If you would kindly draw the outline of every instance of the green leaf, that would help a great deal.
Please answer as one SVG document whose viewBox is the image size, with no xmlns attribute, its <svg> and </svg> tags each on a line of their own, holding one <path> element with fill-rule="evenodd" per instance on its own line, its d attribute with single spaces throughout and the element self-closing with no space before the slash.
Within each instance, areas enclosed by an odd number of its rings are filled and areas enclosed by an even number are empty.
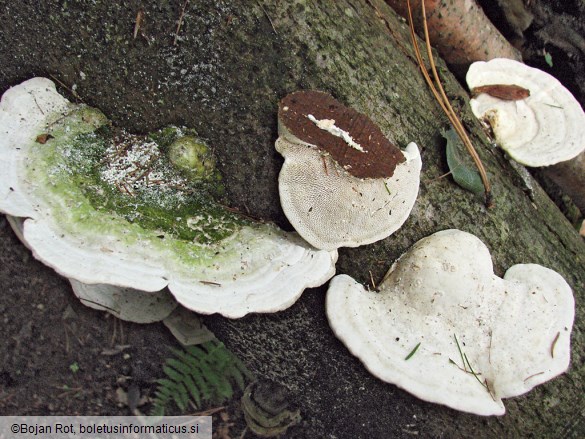
<svg viewBox="0 0 585 439">
<path fill-rule="evenodd" d="M 447 140 L 446 150 L 447 162 L 449 168 L 456 183 L 463 188 L 476 194 L 482 194 L 484 190 L 483 182 L 471 159 L 468 155 L 463 144 L 452 127 L 447 131 L 442 133 L 443 137 Z"/>
<path fill-rule="evenodd" d="M 548 66 L 552 68 L 553 67 L 553 63 L 552 56 L 549 52 L 545 51 L 544 52 L 544 59 Z"/>
<path fill-rule="evenodd" d="M 187 391 L 185 387 L 180 383 L 178 383 L 176 387 L 176 391 L 173 395 L 174 400 L 177 405 L 180 409 L 184 411 L 187 407 L 189 400 L 189 396 Z"/>
<path fill-rule="evenodd" d="M 80 369 L 80 368 L 77 362 L 72 362 L 74 363 L 70 364 L 69 369 L 70 369 L 72 373 L 77 373 Z"/>
<path fill-rule="evenodd" d="M 174 369 L 166 365 L 164 367 L 163 365 L 163 370 L 168 377 L 174 382 L 180 382 L 181 378 L 181 374 Z"/>
<path fill-rule="evenodd" d="M 245 386 L 245 378 L 241 371 L 239 370 L 237 366 L 234 365 L 229 367 L 228 372 L 237 386 L 240 390 L 244 390 Z"/>
<path fill-rule="evenodd" d="M 187 389 L 191 395 L 191 396 L 194 401 L 197 408 L 200 407 L 201 403 L 201 393 L 193 380 L 190 376 L 186 375 L 183 379 L 184 384 Z"/>
</svg>

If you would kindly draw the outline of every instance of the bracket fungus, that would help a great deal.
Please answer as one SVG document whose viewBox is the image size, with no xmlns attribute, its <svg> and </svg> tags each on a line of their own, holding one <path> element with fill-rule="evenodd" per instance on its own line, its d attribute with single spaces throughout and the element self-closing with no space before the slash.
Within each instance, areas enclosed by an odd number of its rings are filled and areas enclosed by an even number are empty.
<svg viewBox="0 0 585 439">
<path fill-rule="evenodd" d="M 487 122 L 491 127 L 497 143 L 517 162 L 533 167 L 547 166 L 572 159 L 585 150 L 585 113 L 576 99 L 556 78 L 540 70 L 513 60 L 499 58 L 484 62 L 476 62 L 471 65 L 466 77 L 467 84 L 474 95 L 470 102 L 471 108 L 476 117 Z"/>
<path fill-rule="evenodd" d="M 481 415 L 502 415 L 505 411 L 502 399 L 523 394 L 534 387 L 562 373 L 568 368 L 570 359 L 570 336 L 574 315 L 574 301 L 571 288 L 558 273 L 536 264 L 518 264 L 510 268 L 502 279 L 494 274 L 489 249 L 475 235 L 452 229 L 439 232 L 419 241 L 393 264 L 379 287 L 379 292 L 366 290 L 346 274 L 337 276 L 331 280 L 326 300 L 327 317 L 334 332 L 355 356 L 359 358 L 371 373 L 383 380 L 396 385 L 424 400 L 446 405 L 452 408 Z"/>
<path fill-rule="evenodd" d="M 232 212 L 216 200 L 215 193 L 220 193 L 217 172 L 212 170 L 214 161 L 206 158 L 205 163 L 198 165 L 196 157 L 200 153 L 207 157 L 209 151 L 182 145 L 177 150 L 189 160 L 178 159 L 179 169 L 175 169 L 164 151 L 183 134 L 181 129 L 168 128 L 144 137 L 130 135 L 111 126 L 101 112 L 88 106 L 73 104 L 57 93 L 53 82 L 45 78 L 34 78 L 8 90 L 3 96 L 0 105 L 0 211 L 23 219 L 23 239 L 37 258 L 64 276 L 86 284 L 103 284 L 154 292 L 167 287 L 179 303 L 189 309 L 205 314 L 220 313 L 228 317 L 240 317 L 250 312 L 273 312 L 291 306 L 305 288 L 321 285 L 333 275 L 337 252 L 312 249 L 295 234 L 284 232 L 272 225 L 249 220 Z M 195 170 L 196 178 L 186 178 L 183 174 L 185 166 Z"/>
<path fill-rule="evenodd" d="M 108 312 L 122 320 L 143 324 L 157 322 L 167 318 L 177 306 L 177 303 L 167 290 L 148 292 L 110 285 L 102 284 L 85 284 L 69 278 L 75 296 L 85 305 L 91 308 Z"/>
<path fill-rule="evenodd" d="M 176 308 L 178 304 L 167 289 L 153 292 L 147 292 L 118 286 L 102 284 L 85 284 L 73 279 L 69 279 L 74 295 L 85 305 L 91 308 L 108 312 L 122 320 L 138 323 L 153 323 L 167 318 Z M 32 250 L 24 238 L 24 218 L 6 215 L 6 219 L 17 237 L 28 249 Z"/>
<path fill-rule="evenodd" d="M 343 105 L 327 93 L 316 91 L 300 91 L 288 95 L 280 101 L 278 116 L 279 137 L 274 147 L 286 158 L 279 175 L 279 189 L 281 204 L 285 214 L 295 229 L 304 239 L 317 248 L 332 250 L 343 246 L 354 247 L 371 243 L 389 236 L 405 222 L 414 204 L 418 192 L 420 171 L 422 164 L 417 145 L 411 142 L 404 151 L 393 145 L 367 116 Z"/>
</svg>

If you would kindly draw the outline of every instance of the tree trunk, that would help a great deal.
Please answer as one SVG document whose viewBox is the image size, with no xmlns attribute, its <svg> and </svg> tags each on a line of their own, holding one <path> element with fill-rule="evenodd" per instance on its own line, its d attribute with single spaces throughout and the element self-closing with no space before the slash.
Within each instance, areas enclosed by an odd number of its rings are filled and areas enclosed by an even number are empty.
<svg viewBox="0 0 585 439">
<path fill-rule="evenodd" d="M 282 159 L 275 151 L 277 103 L 287 93 L 301 89 L 320 89 L 371 117 L 400 148 L 413 140 L 420 146 L 423 162 L 420 193 L 412 213 L 403 228 L 389 238 L 366 247 L 341 250 L 337 273 L 346 273 L 365 283 L 380 279 L 393 261 L 418 240 L 442 229 L 457 228 L 476 234 L 491 250 L 496 273 L 500 275 L 513 263 L 535 262 L 560 272 L 573 289 L 577 305 L 572 348 L 572 368 L 568 373 L 520 397 L 505 401 L 508 414 L 501 418 L 481 418 L 420 401 L 401 390 L 376 379 L 332 336 L 324 312 L 325 287 L 305 292 L 301 300 L 290 309 L 275 315 L 254 315 L 235 321 L 213 316 L 204 319 L 207 326 L 259 376 L 271 378 L 288 386 L 300 403 L 304 423 L 290 432 L 298 437 L 401 437 L 416 430 L 421 437 L 558 437 L 583 432 L 585 366 L 584 310 L 585 280 L 585 244 L 533 179 L 517 173 L 500 150 L 493 148 L 470 112 L 466 93 L 440 60 L 439 67 L 447 93 L 468 129 L 492 182 L 495 206 L 487 211 L 481 199 L 457 186 L 450 177 L 438 178 L 447 172 L 444 143 L 439 131 L 449 126 L 421 76 L 412 51 L 407 26 L 382 0 L 290 1 L 192 1 L 187 4 L 175 46 L 173 42 L 183 2 L 138 2 L 123 4 L 98 0 L 90 5 L 69 2 L 62 5 L 50 2 L 9 8 L 1 20 L 0 91 L 34 75 L 52 75 L 90 104 L 103 110 L 114 122 L 133 131 L 146 131 L 173 123 L 193 127 L 215 148 L 231 205 L 252 215 L 289 227 L 278 203 L 277 178 Z M 133 39 L 136 14 L 143 7 L 145 19 Z M 25 36 L 17 24 L 24 21 L 30 24 Z"/>
</svg>

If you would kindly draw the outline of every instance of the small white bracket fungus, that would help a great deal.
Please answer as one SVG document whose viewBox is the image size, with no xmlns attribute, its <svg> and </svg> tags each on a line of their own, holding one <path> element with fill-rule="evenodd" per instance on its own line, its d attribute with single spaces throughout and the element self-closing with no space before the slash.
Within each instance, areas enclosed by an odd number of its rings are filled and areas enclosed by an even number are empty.
<svg viewBox="0 0 585 439">
<path fill-rule="evenodd" d="M 286 233 L 271 225 L 241 220 L 208 198 L 200 198 L 197 206 L 180 202 L 185 193 L 174 193 L 170 184 L 162 188 L 154 202 L 139 197 L 139 193 L 161 185 L 146 179 L 147 172 L 128 173 L 130 190 L 120 191 L 125 183 L 115 180 L 115 187 L 102 187 L 108 183 L 99 167 L 110 161 L 97 153 L 109 150 L 95 130 L 108 121 L 98 110 L 70 103 L 56 92 L 54 83 L 44 78 L 34 78 L 8 90 L 0 101 L 0 212 L 23 218 L 22 237 L 37 258 L 64 276 L 86 284 L 104 284 L 151 292 L 160 291 L 167 286 L 178 302 L 190 309 L 204 314 L 219 313 L 228 317 L 240 317 L 251 312 L 275 312 L 293 304 L 305 288 L 319 286 L 333 275 L 338 252 L 321 251 L 310 247 L 295 234 Z M 160 232 L 159 223 L 149 227 L 148 218 L 142 223 L 122 209 L 137 209 L 140 203 L 150 202 L 145 211 L 131 210 L 132 215 L 147 215 L 150 209 L 157 209 L 158 214 L 169 214 L 165 210 L 169 197 L 178 207 L 170 225 L 192 235 L 188 240 L 172 230 Z M 187 217 L 179 213 L 195 208 L 199 210 Z M 127 202 L 122 208 L 111 207 L 113 198 L 116 205 Z M 101 200 L 99 204 L 92 204 L 92 196 Z M 142 164 L 143 160 L 136 158 L 133 164 Z"/>
<path fill-rule="evenodd" d="M 286 159 L 279 175 L 279 189 L 281 205 L 285 214 L 297 232 L 308 242 L 317 248 L 332 250 L 343 246 L 352 247 L 368 244 L 387 237 L 401 227 L 408 217 L 418 194 L 420 172 L 422 165 L 418 147 L 412 142 L 403 151 L 392 145 L 377 126 L 366 116 L 341 104 L 328 94 L 314 91 L 303 91 L 288 95 L 281 101 L 279 109 L 279 136 L 274 147 Z"/>
<path fill-rule="evenodd" d="M 458 230 L 444 230 L 421 240 L 394 263 L 379 288 L 379 292 L 369 291 L 346 275 L 335 276 L 331 281 L 326 300 L 327 317 L 335 334 L 374 376 L 398 386 L 424 400 L 446 405 L 455 409 L 482 415 L 502 415 L 505 411 L 502 399 L 523 394 L 534 387 L 562 373 L 568 368 L 570 359 L 570 336 L 574 315 L 574 300 L 570 287 L 558 273 L 535 264 L 522 264 L 511 267 L 502 279 L 494 275 L 489 250 L 476 236 Z"/>
<path fill-rule="evenodd" d="M 69 279 L 74 294 L 83 304 L 91 308 L 107 312 L 123 320 L 138 323 L 151 323 L 166 319 L 177 306 L 177 302 L 167 289 L 154 292 L 147 292 L 118 286 L 99 284 L 85 284 L 73 279 Z M 24 218 L 15 217 L 10 215 L 6 215 L 7 220 L 18 238 L 27 248 L 31 249 L 24 238 Z"/>
<path fill-rule="evenodd" d="M 99 284 L 85 284 L 69 278 L 75 296 L 85 305 L 91 308 L 108 312 L 121 320 L 144 324 L 160 321 L 168 317 L 177 306 L 177 303 L 167 289 L 154 292 L 147 292 L 118 286 Z"/>
<path fill-rule="evenodd" d="M 163 320 L 164 324 L 181 344 L 185 346 L 196 345 L 211 341 L 215 339 L 214 335 L 201 321 L 198 315 L 182 307 L 177 307 L 170 315 Z"/>
<path fill-rule="evenodd" d="M 507 85 L 518 86 L 529 91 L 529 96 L 523 99 L 513 100 L 504 100 L 486 93 L 480 93 L 470 101 L 471 109 L 476 117 L 489 123 L 498 144 L 515 160 L 525 165 L 533 167 L 547 166 L 572 159 L 585 149 L 585 113 L 576 99 L 557 79 L 542 71 L 513 60 L 500 58 L 484 62 L 476 62 L 471 65 L 466 77 L 467 84 L 472 91 L 481 87 L 493 85 Z"/>
</svg>

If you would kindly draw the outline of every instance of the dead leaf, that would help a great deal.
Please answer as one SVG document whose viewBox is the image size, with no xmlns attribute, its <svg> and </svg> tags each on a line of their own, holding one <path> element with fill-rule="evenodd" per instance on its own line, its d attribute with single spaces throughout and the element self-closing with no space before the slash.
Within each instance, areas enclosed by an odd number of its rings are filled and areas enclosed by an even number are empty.
<svg viewBox="0 0 585 439">
<path fill-rule="evenodd" d="M 511 101 L 521 100 L 526 98 L 530 96 L 530 90 L 524 88 L 517 85 L 501 84 L 495 84 L 491 85 L 488 85 L 476 87 L 471 90 L 472 95 L 477 95 L 483 93 L 485 93 L 493 97 L 504 100 Z"/>
<path fill-rule="evenodd" d="M 135 25 L 133 35 L 133 37 L 135 40 L 138 34 L 140 30 L 141 32 L 141 27 L 143 23 L 144 19 L 144 11 L 143 9 L 139 9 L 137 13 L 135 21 Z"/>
<path fill-rule="evenodd" d="M 36 141 L 37 143 L 44 144 L 50 139 L 51 139 L 55 137 L 50 134 L 46 133 L 45 134 L 41 134 L 37 136 L 35 141 Z"/>
<path fill-rule="evenodd" d="M 446 151 L 447 163 L 449 168 L 456 183 L 463 188 L 476 194 L 482 194 L 484 187 L 480 175 L 475 168 L 468 158 L 464 153 L 464 148 L 463 144 L 453 129 L 442 133 L 443 137 L 447 140 Z"/>
</svg>

